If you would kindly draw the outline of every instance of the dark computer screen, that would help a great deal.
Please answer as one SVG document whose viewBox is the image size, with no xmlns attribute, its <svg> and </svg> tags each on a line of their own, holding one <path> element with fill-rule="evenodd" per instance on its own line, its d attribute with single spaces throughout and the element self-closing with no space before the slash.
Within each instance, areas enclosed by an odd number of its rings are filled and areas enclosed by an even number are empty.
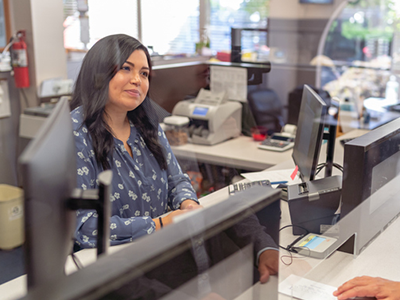
<svg viewBox="0 0 400 300">
<path fill-rule="evenodd" d="M 76 226 L 76 213 L 73 211 L 80 208 L 95 209 L 98 216 L 97 233 L 97 254 L 99 255 L 107 251 L 109 244 L 109 217 L 111 213 L 111 202 L 110 202 L 112 171 L 108 170 L 98 174 L 99 189 L 84 190 L 76 189 L 76 152 L 68 100 L 61 98 L 35 137 L 21 155 L 19 162 L 22 176 L 25 202 L 25 226 L 26 242 L 24 246 L 26 270 L 28 281 L 28 288 L 39 286 L 64 277 L 64 268 L 67 257 L 73 250 L 73 236 Z"/>
<path fill-rule="evenodd" d="M 322 99 L 314 90 L 307 85 L 304 85 L 297 127 L 297 131 L 293 150 L 292 157 L 298 169 L 301 178 L 303 182 L 309 181 L 315 179 L 315 175 L 317 167 L 324 132 L 325 122 L 328 110 L 326 103 Z"/>
<path fill-rule="evenodd" d="M 31 291 L 24 299 L 49 299 L 49 294 L 54 299 L 139 299 L 204 299 L 208 296 L 217 295 L 225 299 L 235 299 L 250 288 L 256 280 L 255 254 L 253 250 L 255 232 L 279 238 L 277 225 L 271 227 L 275 229 L 260 227 L 260 221 L 257 217 L 257 213 L 267 217 L 271 205 L 279 204 L 280 192 L 271 188 L 255 187 L 236 194 L 217 204 L 197 210 L 155 233 L 141 238 L 121 250 L 98 260 L 94 263 L 62 279 L 54 285 Z M 277 276 L 272 276 L 263 288 L 266 294 L 262 299 L 278 300 L 278 283 Z M 277 245 L 280 241 L 274 240 Z"/>
<path fill-rule="evenodd" d="M 67 200 L 76 186 L 76 177 L 75 148 L 69 107 L 67 99 L 58 103 L 37 134 L 21 155 L 19 161 L 21 169 L 25 202 L 25 223 L 26 243 L 24 247 L 26 269 L 29 287 L 48 283 L 64 275 L 64 267 L 67 256 L 71 253 L 73 244 L 73 233 L 75 229 L 76 221 L 75 212 L 67 209 Z"/>
<path fill-rule="evenodd" d="M 362 251 L 363 247 L 385 228 L 390 221 L 397 217 L 400 212 L 400 204 L 398 200 L 398 196 L 400 192 L 400 119 L 397 119 L 346 143 L 344 147 L 344 166 L 342 196 L 341 218 L 346 216 L 362 203 L 359 213 L 359 227 L 355 229 L 358 233 L 356 237 L 356 252 Z"/>
</svg>

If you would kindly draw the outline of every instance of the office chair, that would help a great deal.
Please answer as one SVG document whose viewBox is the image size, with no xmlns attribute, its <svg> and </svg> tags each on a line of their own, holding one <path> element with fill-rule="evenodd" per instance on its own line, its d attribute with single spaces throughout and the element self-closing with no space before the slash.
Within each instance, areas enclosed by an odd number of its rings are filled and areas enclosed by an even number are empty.
<svg viewBox="0 0 400 300">
<path fill-rule="evenodd" d="M 255 120 L 256 125 L 266 127 L 268 130 L 268 134 L 275 132 L 280 132 L 284 124 L 282 112 L 283 106 L 276 93 L 271 89 L 263 88 L 265 89 L 258 89 L 248 92 L 248 103 Z"/>
</svg>

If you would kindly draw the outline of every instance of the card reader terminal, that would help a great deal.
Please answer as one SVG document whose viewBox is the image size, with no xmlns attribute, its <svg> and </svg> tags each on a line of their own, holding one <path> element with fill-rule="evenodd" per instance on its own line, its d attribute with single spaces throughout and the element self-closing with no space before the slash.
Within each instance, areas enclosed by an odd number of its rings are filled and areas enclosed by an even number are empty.
<svg viewBox="0 0 400 300">
<path fill-rule="evenodd" d="M 335 242 L 338 240 L 335 238 L 321 235 L 310 233 L 301 239 L 293 245 L 293 249 L 297 251 L 298 253 L 303 255 L 312 257 L 322 259 L 330 255 L 333 250 L 335 250 Z"/>
</svg>

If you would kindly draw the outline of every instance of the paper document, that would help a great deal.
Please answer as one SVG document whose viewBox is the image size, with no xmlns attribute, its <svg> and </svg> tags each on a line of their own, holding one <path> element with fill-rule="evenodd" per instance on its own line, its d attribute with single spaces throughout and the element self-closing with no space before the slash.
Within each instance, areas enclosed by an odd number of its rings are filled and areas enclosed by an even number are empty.
<svg viewBox="0 0 400 300">
<path fill-rule="evenodd" d="M 247 102 L 247 69 L 238 67 L 230 67 L 210 66 L 210 89 L 213 93 L 217 93 L 226 92 L 228 100 L 235 100 L 243 102 Z"/>
<path fill-rule="evenodd" d="M 301 180 L 296 176 L 293 181 L 290 176 L 293 172 L 293 169 L 284 169 L 286 170 L 266 171 L 258 172 L 242 173 L 241 175 L 250 181 L 269 180 L 271 183 L 272 187 L 275 187 L 279 184 L 274 184 L 274 182 L 281 182 L 290 185 L 294 184 L 301 183 Z"/>
<path fill-rule="evenodd" d="M 322 300 L 320 299 L 329 300 L 337 300 L 333 293 L 336 289 L 336 287 L 324 284 L 307 279 L 292 274 L 279 284 L 279 293 L 281 293 L 293 297 L 297 299 L 308 300 Z"/>
<path fill-rule="evenodd" d="M 205 90 L 203 87 L 199 92 L 195 100 L 195 103 L 216 106 L 226 102 L 226 93 L 225 91 L 221 91 L 217 93 L 209 90 Z"/>
</svg>

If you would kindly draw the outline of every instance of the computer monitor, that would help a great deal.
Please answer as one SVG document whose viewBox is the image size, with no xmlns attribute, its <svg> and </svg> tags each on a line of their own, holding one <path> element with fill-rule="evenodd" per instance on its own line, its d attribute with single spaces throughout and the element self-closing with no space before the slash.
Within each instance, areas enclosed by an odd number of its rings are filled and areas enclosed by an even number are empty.
<svg viewBox="0 0 400 300">
<path fill-rule="evenodd" d="M 304 85 L 304 86 L 298 120 L 296 136 L 292 156 L 294 162 L 298 169 L 299 174 L 302 181 L 305 182 L 315 179 L 316 172 L 324 133 L 325 121 L 328 114 L 328 106 L 320 96 L 308 85 Z"/>
<path fill-rule="evenodd" d="M 254 213 L 267 210 L 275 203 L 279 203 L 280 192 L 271 188 L 255 187 L 232 196 L 218 203 L 182 216 L 172 224 L 152 234 L 138 239 L 121 250 L 102 258 L 52 285 L 31 291 L 24 299 L 49 299 L 49 295 L 54 299 L 175 299 L 204 299 L 207 295 L 216 294 L 225 299 L 235 299 L 254 285 L 255 258 L 253 254 L 253 230 L 258 223 Z M 266 294 L 263 299 L 278 300 L 278 276 L 272 276 L 262 289 Z M 237 226 L 244 226 L 239 231 Z"/>
<path fill-rule="evenodd" d="M 299 114 L 296 137 L 292 155 L 293 160 L 298 168 L 298 173 L 302 181 L 300 184 L 288 186 L 288 198 L 289 208 L 293 230 L 293 234 L 298 235 L 305 234 L 309 232 L 321 234 L 336 218 L 335 213 L 340 205 L 341 176 L 332 176 L 334 147 L 336 135 L 337 121 L 336 116 L 337 112 L 336 101 L 331 101 L 331 113 L 329 113 L 327 104 L 314 90 L 307 85 L 304 85 L 302 99 Z M 319 164 L 320 151 L 323 140 L 327 140 L 326 151 L 326 160 Z M 320 178 L 316 178 L 317 173 L 325 166 L 325 175 Z"/>
<path fill-rule="evenodd" d="M 28 288 L 47 284 L 64 276 L 64 268 L 67 257 L 73 250 L 73 237 L 76 226 L 76 213 L 72 210 L 80 208 L 92 208 L 97 210 L 99 214 L 98 231 L 98 252 L 105 252 L 109 240 L 103 238 L 108 235 L 108 222 L 104 222 L 105 216 L 109 215 L 110 209 L 109 201 L 110 181 L 110 172 L 103 173 L 99 175 L 100 190 L 88 190 L 86 194 L 75 188 L 77 183 L 76 154 L 72 125 L 68 100 L 62 98 L 57 104 L 40 129 L 36 136 L 30 143 L 21 155 L 19 161 L 24 193 L 25 227 L 26 242 L 24 248 Z"/>
<path fill-rule="evenodd" d="M 64 276 L 64 267 L 67 256 L 73 251 L 73 235 L 76 224 L 76 214 L 67 208 L 67 200 L 76 186 L 76 176 L 75 147 L 68 102 L 64 101 L 56 106 L 41 128 L 37 135 L 26 148 L 19 160 L 22 174 L 25 203 L 25 229 L 26 235 L 25 254 L 26 270 L 28 277 L 28 287 L 51 281 L 55 278 Z"/>
<path fill-rule="evenodd" d="M 342 195 L 341 218 L 344 218 L 363 203 L 359 215 L 358 228 L 354 229 L 357 232 L 355 253 L 361 252 L 368 243 L 376 237 L 400 212 L 400 204 L 398 197 L 400 190 L 400 118 L 393 121 L 348 142 L 344 146 L 344 166 Z"/>
</svg>

